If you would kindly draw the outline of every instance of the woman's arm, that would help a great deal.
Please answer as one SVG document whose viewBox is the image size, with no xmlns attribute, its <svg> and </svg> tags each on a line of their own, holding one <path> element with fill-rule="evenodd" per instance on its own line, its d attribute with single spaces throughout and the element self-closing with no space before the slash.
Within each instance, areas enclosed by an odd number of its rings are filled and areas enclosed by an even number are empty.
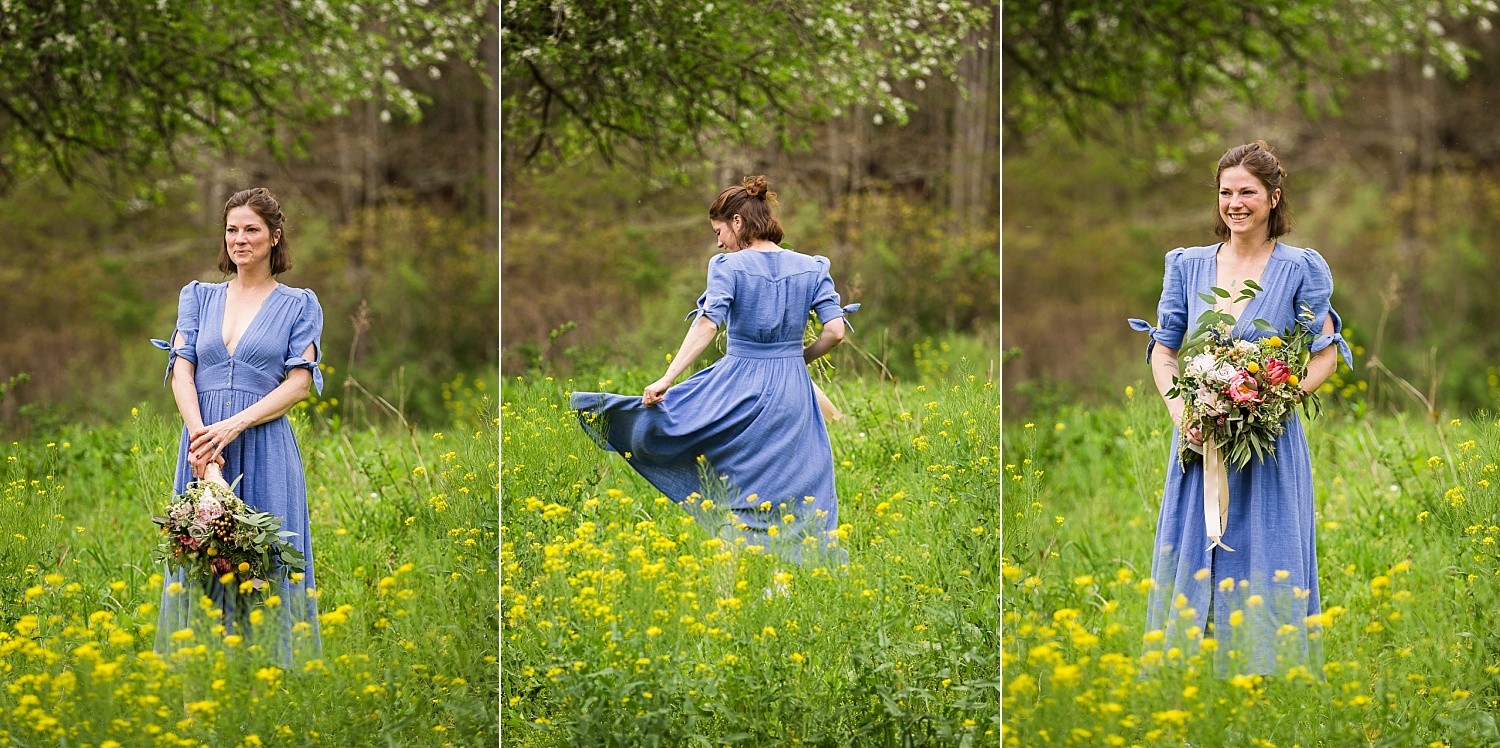
<svg viewBox="0 0 1500 748">
<path fill-rule="evenodd" d="M 1167 393 L 1173 388 L 1173 378 L 1179 373 L 1178 350 L 1158 343 L 1152 349 L 1150 365 L 1154 382 L 1168 410 L 1171 419 L 1174 425 L 1181 426 L 1185 406 L 1181 397 L 1168 397 Z M 1196 426 L 1185 429 L 1185 434 L 1192 444 L 1202 444 L 1202 436 Z"/>
<path fill-rule="evenodd" d="M 1315 391 L 1336 371 L 1338 362 L 1338 345 L 1332 344 L 1312 355 L 1308 363 L 1307 376 L 1298 384 L 1304 392 L 1311 393 Z M 1331 315 L 1325 318 L 1325 324 L 1323 330 L 1323 335 L 1332 335 L 1335 331 Z"/>
<path fill-rule="evenodd" d="M 805 363 L 809 364 L 824 355 L 843 342 L 846 336 L 846 327 L 843 317 L 835 317 L 824 324 L 820 335 L 812 344 L 804 348 L 803 356 Z"/>
<path fill-rule="evenodd" d="M 678 351 L 674 356 L 665 374 L 658 380 L 645 388 L 642 400 L 644 406 L 653 406 L 661 402 L 665 393 L 686 368 L 703 352 L 712 341 L 718 329 L 716 324 L 705 316 L 700 316 L 687 333 Z"/>
<path fill-rule="evenodd" d="M 203 428 L 202 416 L 197 394 L 195 378 L 195 364 L 183 356 L 178 356 L 173 365 L 171 386 L 175 402 L 186 428 L 190 435 Z M 200 456 L 190 445 L 188 459 L 192 474 L 196 478 L 203 477 L 205 469 L 210 460 L 205 456 Z M 184 336 L 180 332 L 175 334 L 172 344 L 173 350 L 186 345 Z"/>
<path fill-rule="evenodd" d="M 191 431 L 190 449 L 195 453 L 203 452 L 207 460 L 217 458 L 228 444 L 249 428 L 273 421 L 285 415 L 299 402 L 305 399 L 311 391 L 312 375 L 308 369 L 298 367 L 291 370 L 281 384 L 255 403 L 236 414 L 214 424 L 200 427 Z M 311 361 L 315 354 L 314 346 L 310 344 L 302 356 Z"/>
</svg>

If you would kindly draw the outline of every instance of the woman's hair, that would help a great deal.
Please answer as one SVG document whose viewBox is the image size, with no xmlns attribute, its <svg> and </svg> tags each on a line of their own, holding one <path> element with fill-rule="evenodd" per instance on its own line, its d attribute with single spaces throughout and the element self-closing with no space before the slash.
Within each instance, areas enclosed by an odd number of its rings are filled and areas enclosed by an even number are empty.
<svg viewBox="0 0 1500 748">
<path fill-rule="evenodd" d="M 742 223 L 737 234 L 741 247 L 762 239 L 778 244 L 783 238 L 783 229 L 772 211 L 778 204 L 775 192 L 769 192 L 769 183 L 764 175 L 746 176 L 740 185 L 724 189 L 717 197 L 709 209 L 709 216 L 711 220 L 729 223 L 734 215 L 740 215 Z"/>
<path fill-rule="evenodd" d="M 1292 225 L 1284 182 L 1286 178 L 1286 171 L 1270 146 L 1263 139 L 1229 149 L 1218 161 L 1215 182 L 1216 189 L 1224 170 L 1238 166 L 1243 167 L 1260 181 L 1267 191 L 1267 200 L 1278 189 L 1282 194 L 1271 209 L 1267 225 L 1270 240 L 1291 233 Z M 1214 234 L 1221 240 L 1228 239 L 1231 232 L 1216 209 Z"/>
<path fill-rule="evenodd" d="M 276 238 L 270 252 L 270 271 L 273 276 L 282 273 L 292 268 L 283 216 L 278 200 L 267 188 L 259 187 L 236 192 L 226 203 L 224 209 L 224 223 L 227 224 L 227 217 L 230 211 L 238 207 L 249 207 L 266 223 L 269 233 Z M 220 271 L 227 274 L 237 274 L 237 268 L 228 251 L 227 241 L 222 241 L 218 265 Z"/>
</svg>

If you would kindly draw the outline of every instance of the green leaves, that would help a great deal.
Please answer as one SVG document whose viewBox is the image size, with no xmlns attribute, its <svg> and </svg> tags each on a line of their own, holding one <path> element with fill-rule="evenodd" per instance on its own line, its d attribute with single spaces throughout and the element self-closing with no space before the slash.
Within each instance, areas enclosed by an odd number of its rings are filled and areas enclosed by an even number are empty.
<svg viewBox="0 0 1500 748">
<path fill-rule="evenodd" d="M 163 0 L 153 3 L 6 3 L 0 22 L 0 110 L 0 180 L 13 181 L 38 170 L 53 170 L 70 180 L 96 156 L 120 172 L 178 160 L 207 145 L 232 148 L 259 138 L 274 139 L 275 126 L 324 118 L 357 101 L 373 101 L 403 116 L 419 116 L 419 100 L 394 71 L 425 68 L 452 57 L 472 59 L 478 51 L 487 3 L 475 0 L 417 3 L 292 2 L 269 5 L 240 1 Z"/>
<path fill-rule="evenodd" d="M 804 125 L 860 108 L 875 121 L 905 122 L 910 106 L 892 84 L 954 75 L 956 63 L 990 18 L 988 6 L 963 2 L 875 0 L 773 4 L 730 2 L 712 4 L 608 1 L 580 5 L 537 0 L 519 0 L 506 5 L 501 32 L 504 128 L 526 161 L 566 160 L 591 151 L 613 160 L 626 150 L 650 157 L 693 153 L 705 139 L 719 137 L 758 144 L 779 133 L 784 146 L 805 131 Z"/>
<path fill-rule="evenodd" d="M 1340 0 L 1263 0 L 1253 3 L 1116 2 L 1097 0 L 1051 3 L 1004 0 L 1002 12 L 1005 68 L 1002 117 L 1007 128 L 1016 134 L 1040 130 L 1061 122 L 1076 133 L 1120 119 L 1122 113 L 1140 115 L 1153 127 L 1193 121 L 1202 102 L 1260 104 L 1271 92 L 1288 91 L 1310 111 L 1333 109 L 1339 79 L 1380 68 L 1392 55 L 1412 55 L 1461 77 L 1467 70 L 1464 47 L 1447 34 L 1452 22 L 1491 12 L 1479 0 L 1401 3 L 1351 3 Z"/>
</svg>

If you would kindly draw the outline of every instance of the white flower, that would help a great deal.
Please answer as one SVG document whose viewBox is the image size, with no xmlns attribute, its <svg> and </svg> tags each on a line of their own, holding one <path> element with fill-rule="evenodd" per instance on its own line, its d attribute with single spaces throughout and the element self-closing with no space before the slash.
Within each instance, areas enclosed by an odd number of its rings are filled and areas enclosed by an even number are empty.
<svg viewBox="0 0 1500 748">
<path fill-rule="evenodd" d="M 1215 366 L 1215 360 L 1211 353 L 1202 353 L 1192 358 L 1188 363 L 1186 368 L 1186 372 L 1189 377 L 1200 378 L 1207 374 Z"/>
<path fill-rule="evenodd" d="M 1232 365 L 1225 362 L 1206 374 L 1207 379 L 1226 385 L 1238 370 Z"/>
<path fill-rule="evenodd" d="M 169 512 L 169 516 L 175 525 L 180 525 L 191 519 L 194 513 L 194 508 L 192 504 L 188 502 L 180 502 L 172 506 Z"/>
<path fill-rule="evenodd" d="M 1259 348 L 1256 344 L 1246 340 L 1236 340 L 1233 346 L 1234 349 L 1243 353 L 1251 355 L 1258 353 Z"/>
</svg>

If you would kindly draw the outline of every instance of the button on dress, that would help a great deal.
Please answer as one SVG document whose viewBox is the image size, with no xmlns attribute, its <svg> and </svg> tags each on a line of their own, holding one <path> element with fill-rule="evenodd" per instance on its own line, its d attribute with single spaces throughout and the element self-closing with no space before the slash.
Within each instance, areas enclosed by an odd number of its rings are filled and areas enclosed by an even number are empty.
<svg viewBox="0 0 1500 748">
<path fill-rule="evenodd" d="M 321 353 L 322 310 L 313 291 L 277 284 L 238 341 L 232 356 L 224 343 L 223 322 L 228 283 L 210 284 L 192 281 L 181 290 L 176 331 L 166 340 L 151 340 L 154 345 L 168 351 L 167 382 L 178 356 L 194 362 L 199 405 L 204 424 L 214 424 L 253 405 L 278 386 L 293 368 L 310 369 L 316 390 L 321 393 L 323 380 L 317 364 Z M 307 592 L 315 587 L 306 485 L 301 456 L 289 420 L 284 416 L 246 430 L 223 450 L 223 476 L 250 507 L 283 517 L 283 529 L 297 534 L 288 540 L 305 556 L 307 569 L 302 580 L 283 583 L 278 606 L 264 608 L 264 631 L 280 629 L 275 641 L 263 636 L 258 644 L 283 660 L 318 656 L 320 644 L 316 602 Z M 192 610 L 203 593 L 179 572 L 165 579 L 155 651 L 166 656 L 175 649 L 172 633 L 192 625 Z M 180 495 L 193 479 L 188 461 L 189 432 L 183 427 L 173 490 Z M 235 618 L 220 588 L 212 594 L 228 620 Z M 174 582 L 183 584 L 187 592 L 174 594 L 169 589 Z M 315 347 L 313 360 L 302 357 L 309 345 Z M 174 349 L 171 343 L 180 332 L 185 342 Z"/>
<path fill-rule="evenodd" d="M 728 333 L 725 357 L 670 388 L 659 405 L 644 407 L 640 396 L 575 391 L 570 399 L 583 427 L 601 448 L 619 453 L 656 488 L 699 519 L 712 532 L 732 543 L 765 548 L 796 562 L 845 563 L 848 554 L 837 546 L 838 506 L 829 436 L 802 353 L 805 324 L 812 310 L 824 324 L 858 307 L 841 308 L 826 258 L 783 249 L 769 252 L 746 250 L 715 255 L 709 262 L 707 287 L 690 318 L 706 317 Z"/>
<path fill-rule="evenodd" d="M 1228 467 L 1229 502 L 1227 531 L 1221 540 L 1235 551 L 1209 550 L 1203 508 L 1203 461 L 1181 463 L 1177 446 L 1180 435 L 1174 430 L 1154 548 L 1147 623 L 1148 648 L 1164 651 L 1205 635 L 1210 620 L 1219 643 L 1218 671 L 1271 674 L 1306 665 L 1313 677 L 1322 677 L 1317 627 L 1310 629 L 1306 617 L 1320 613 L 1312 480 L 1310 457 L 1302 423 L 1294 411 L 1276 445 L 1274 455 L 1241 468 Z M 1246 306 L 1232 332 L 1237 339 L 1256 340 L 1272 335 L 1253 326 L 1252 319 L 1266 319 L 1278 332 L 1291 328 L 1304 305 L 1313 312 L 1314 354 L 1333 344 L 1352 367 L 1352 356 L 1340 333 L 1342 324 L 1330 303 L 1333 284 L 1329 266 L 1316 251 L 1277 243 L 1258 284 L 1264 289 Z M 1180 350 L 1186 335 L 1209 305 L 1198 296 L 1216 284 L 1218 245 L 1175 249 L 1168 253 L 1157 328 L 1141 320 L 1130 320 L 1132 328 L 1152 334 L 1146 355 L 1156 343 Z M 1334 322 L 1332 335 L 1322 335 L 1325 318 Z M 1148 633 L 1162 631 L 1160 640 Z"/>
</svg>

